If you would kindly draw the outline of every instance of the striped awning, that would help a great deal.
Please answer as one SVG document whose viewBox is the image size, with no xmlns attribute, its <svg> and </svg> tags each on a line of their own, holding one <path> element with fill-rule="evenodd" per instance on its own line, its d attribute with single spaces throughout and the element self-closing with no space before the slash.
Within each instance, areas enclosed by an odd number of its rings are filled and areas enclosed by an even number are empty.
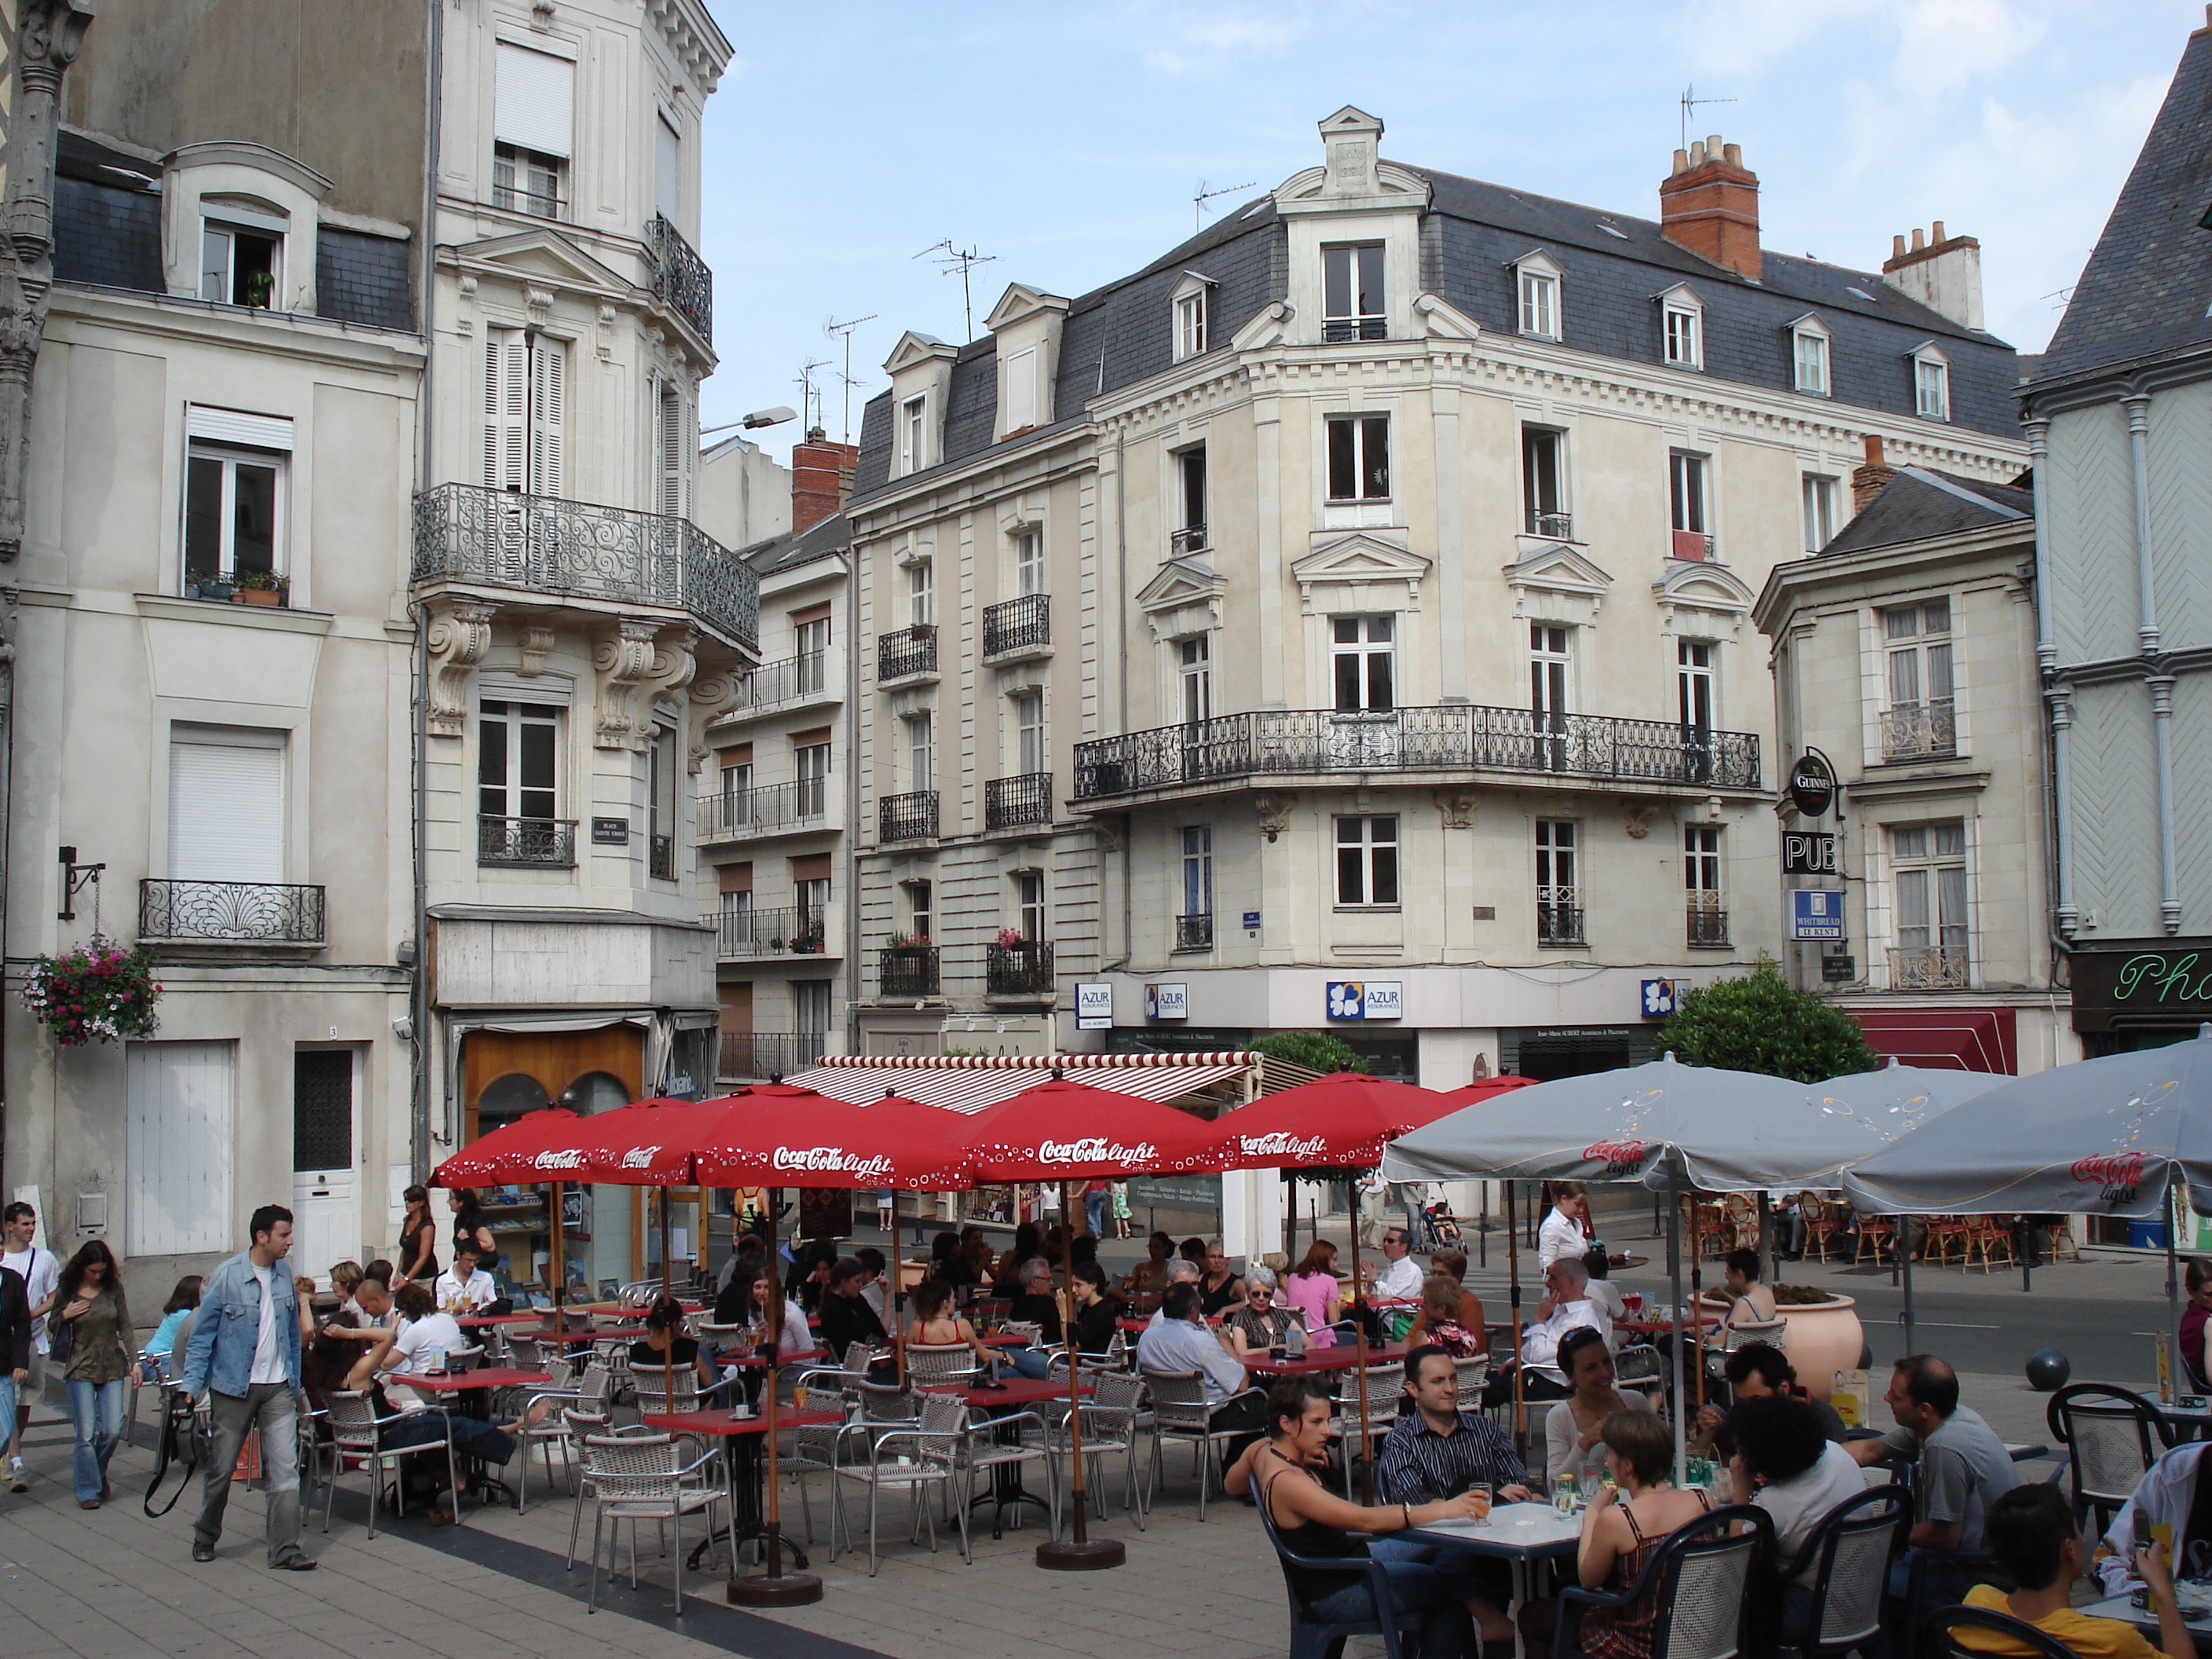
<svg viewBox="0 0 2212 1659">
<path fill-rule="evenodd" d="M 1249 1074 L 1263 1058 L 1255 1053 L 1224 1052 L 1202 1054 L 1028 1056 L 836 1056 L 825 1058 L 817 1067 L 786 1078 L 785 1082 L 863 1105 L 890 1092 L 924 1103 L 966 1113 L 979 1112 L 1049 1078 L 1056 1066 L 1067 1079 L 1154 1101 L 1170 1101 Z"/>
</svg>

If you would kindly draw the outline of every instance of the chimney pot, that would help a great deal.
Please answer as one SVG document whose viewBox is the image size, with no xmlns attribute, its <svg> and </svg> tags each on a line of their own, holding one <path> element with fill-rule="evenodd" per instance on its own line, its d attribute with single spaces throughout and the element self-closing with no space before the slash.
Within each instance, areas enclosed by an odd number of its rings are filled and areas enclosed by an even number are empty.
<svg viewBox="0 0 2212 1659">
<path fill-rule="evenodd" d="M 1864 463 L 1851 474 L 1851 487 L 1854 514 L 1863 511 L 1887 483 L 1896 476 L 1898 469 L 1885 463 L 1883 439 L 1878 434 L 1869 434 L 1864 437 Z"/>
<path fill-rule="evenodd" d="M 1907 252 L 1905 238 L 1902 234 L 1893 235 L 1893 258 L 1902 258 Z"/>
<path fill-rule="evenodd" d="M 1925 245 L 1923 232 L 1917 227 L 1911 233 L 1911 250 L 1917 252 L 1923 250 Z"/>
<path fill-rule="evenodd" d="M 791 470 L 793 506 L 792 532 L 799 535 L 842 510 L 850 492 L 857 460 L 856 446 L 828 441 L 823 428 L 812 428 L 792 450 Z"/>
<path fill-rule="evenodd" d="M 1731 143 L 1725 145 L 1723 154 L 1727 163 L 1732 166 L 1741 166 L 1742 159 L 1741 144 Z"/>
<path fill-rule="evenodd" d="M 1709 158 L 1720 156 L 1723 149 L 1723 140 L 1719 135 L 1710 135 L 1705 141 L 1706 151 Z"/>
<path fill-rule="evenodd" d="M 1678 175 L 1689 168 L 1688 151 L 1682 149 L 1676 149 L 1673 154 L 1672 174 Z"/>
<path fill-rule="evenodd" d="M 1870 466 L 1879 466 L 1884 464 L 1884 441 L 1880 434 L 1869 434 L 1863 438 L 1864 463 Z"/>
<path fill-rule="evenodd" d="M 1674 244 L 1738 276 L 1756 281 L 1764 275 L 1759 234 L 1759 186 L 1757 178 L 1741 166 L 1740 145 L 1725 145 L 1719 135 L 1712 135 L 1675 154 L 1673 171 L 1659 187 L 1662 232 Z"/>
<path fill-rule="evenodd" d="M 1932 223 L 1931 241 L 1939 245 L 1947 240 L 1944 221 L 1936 220 Z"/>
<path fill-rule="evenodd" d="M 1692 169 L 1701 167 L 1705 164 L 1706 158 L 1706 149 L 1702 140 L 1692 143 L 1689 153 L 1689 161 Z"/>
</svg>

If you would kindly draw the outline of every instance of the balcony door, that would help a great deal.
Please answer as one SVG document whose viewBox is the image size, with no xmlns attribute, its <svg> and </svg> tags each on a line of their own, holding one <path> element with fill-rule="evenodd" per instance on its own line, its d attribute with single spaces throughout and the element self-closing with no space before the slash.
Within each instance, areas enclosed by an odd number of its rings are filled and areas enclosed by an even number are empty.
<svg viewBox="0 0 2212 1659">
<path fill-rule="evenodd" d="M 514 328 L 486 331 L 483 416 L 483 483 L 488 489 L 507 495 L 556 498 L 563 494 L 567 354 L 565 344 Z M 546 579 L 556 548 L 542 544 L 554 530 L 540 524 L 524 501 L 502 504 L 492 551 L 494 579 L 525 585 Z"/>
<path fill-rule="evenodd" d="M 1532 726 L 1537 736 L 1536 759 L 1540 769 L 1565 770 L 1567 763 L 1567 737 L 1573 682 L 1573 629 L 1536 623 L 1530 625 L 1530 675 Z"/>
<path fill-rule="evenodd" d="M 1331 649 L 1334 703 L 1328 738 L 1328 761 L 1332 767 L 1353 769 L 1395 764 L 1400 749 L 1395 697 L 1395 618 L 1394 615 L 1332 617 Z"/>
<path fill-rule="evenodd" d="M 240 729 L 180 727 L 173 729 L 171 744 L 168 872 L 171 881 L 273 884 L 284 881 L 284 734 Z"/>
</svg>

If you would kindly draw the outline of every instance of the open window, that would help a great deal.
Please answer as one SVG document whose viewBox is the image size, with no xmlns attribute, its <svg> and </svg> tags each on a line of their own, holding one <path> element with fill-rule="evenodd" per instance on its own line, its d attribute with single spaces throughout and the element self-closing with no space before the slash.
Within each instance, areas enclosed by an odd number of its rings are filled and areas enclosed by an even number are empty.
<svg viewBox="0 0 2212 1659">
<path fill-rule="evenodd" d="M 284 248 L 289 220 L 255 207 L 215 198 L 202 198 L 200 297 L 208 301 L 260 309 L 281 309 Z"/>
<path fill-rule="evenodd" d="M 1210 347 L 1210 295 L 1212 282 L 1194 272 L 1185 272 L 1172 288 L 1170 297 L 1173 337 L 1173 361 L 1180 362 L 1204 354 Z"/>
<path fill-rule="evenodd" d="M 284 514 L 294 422 L 288 419 L 196 405 L 188 410 L 182 580 L 188 596 L 205 586 L 239 586 L 282 592 L 285 580 Z"/>
</svg>

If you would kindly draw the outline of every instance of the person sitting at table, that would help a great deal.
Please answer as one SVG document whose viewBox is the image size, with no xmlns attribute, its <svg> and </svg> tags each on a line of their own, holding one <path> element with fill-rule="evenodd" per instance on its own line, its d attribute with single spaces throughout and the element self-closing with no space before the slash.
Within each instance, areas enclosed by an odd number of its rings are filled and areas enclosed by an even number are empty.
<svg viewBox="0 0 2212 1659">
<path fill-rule="evenodd" d="M 435 1307 L 440 1310 L 455 1316 L 479 1313 L 498 1297 L 498 1291 L 490 1274 L 478 1267 L 479 1255 L 474 1244 L 464 1243 L 455 1249 L 452 1267 L 440 1274 L 430 1290 Z"/>
<path fill-rule="evenodd" d="M 1480 1324 L 1470 1329 L 1458 1322 L 1462 1291 L 1457 1281 L 1441 1274 L 1431 1274 L 1422 1281 L 1422 1301 L 1407 1339 L 1439 1346 L 1456 1358 L 1478 1358 L 1487 1353 L 1486 1336 Z"/>
<path fill-rule="evenodd" d="M 1332 1346 L 1337 1339 L 1334 1328 L 1342 1316 L 1342 1292 L 1336 1273 L 1336 1247 L 1328 1240 L 1316 1238 L 1313 1241 L 1283 1285 L 1283 1302 L 1288 1310 L 1304 1314 L 1310 1346 L 1322 1347 Z"/>
<path fill-rule="evenodd" d="M 2179 1322 L 2179 1354 L 2192 1391 L 2198 1394 L 2212 1393 L 2212 1265 L 2201 1257 L 2190 1258 L 2184 1273 L 2187 1300 Z"/>
<path fill-rule="evenodd" d="M 1385 1500 L 1419 1504 L 1454 1497 L 1479 1485 L 1487 1486 L 1499 1502 L 1528 1502 L 1533 1496 L 1528 1474 L 1505 1431 L 1485 1415 L 1459 1409 L 1456 1367 L 1452 1356 L 1437 1346 L 1424 1344 L 1407 1351 L 1403 1388 L 1413 1409 L 1399 1419 L 1384 1437 L 1376 1455 L 1377 1491 Z M 1370 1545 L 1377 1559 L 1425 1562 L 1445 1578 L 1455 1598 L 1469 1607 L 1485 1644 L 1511 1644 L 1514 1627 L 1501 1610 L 1511 1603 L 1511 1577 L 1504 1562 L 1443 1546 L 1389 1538 Z"/>
<path fill-rule="evenodd" d="M 377 1384 L 390 1411 L 407 1419 L 380 1431 L 380 1443 L 392 1449 L 432 1443 L 449 1437 L 458 1454 L 505 1467 L 514 1455 L 516 1442 L 499 1426 L 482 1418 L 431 1409 L 433 1398 L 403 1382 L 408 1375 L 443 1370 L 446 1355 L 465 1345 L 453 1316 L 436 1308 L 429 1289 L 417 1283 L 404 1285 L 394 1298 L 399 1319 L 354 1366 L 346 1384 L 355 1390 Z M 453 1518 L 440 1509 L 433 1518 Z"/>
<path fill-rule="evenodd" d="M 967 1269 L 964 1259 L 960 1255 L 960 1240 L 957 1232 L 948 1231 L 937 1233 L 932 1242 L 930 1260 L 926 1276 L 950 1287 L 956 1287 L 966 1280 Z"/>
<path fill-rule="evenodd" d="M 1076 1235 L 1070 1240 L 1067 1255 L 1074 1265 L 1079 1266 L 1086 1261 L 1094 1262 L 1097 1260 L 1098 1237 L 1086 1233 Z"/>
<path fill-rule="evenodd" d="M 1592 1301 L 1605 1308 L 1610 1320 L 1616 1323 L 1627 1316 L 1626 1305 L 1621 1291 L 1609 1282 L 1610 1260 L 1607 1248 L 1601 1243 L 1594 1245 L 1582 1259 L 1588 1273 L 1587 1291 Z"/>
<path fill-rule="evenodd" d="M 1554 1189 L 1554 1207 L 1545 1218 L 1539 1231 L 1538 1261 L 1540 1270 L 1549 1267 L 1553 1261 L 1570 1256 L 1578 1260 L 1586 1255 L 1589 1247 L 1586 1226 L 1588 1210 L 1587 1189 L 1581 1182 L 1559 1182 Z"/>
<path fill-rule="evenodd" d="M 1220 1328 L 1229 1340 L 1232 1353 L 1241 1360 L 1252 1352 L 1265 1353 L 1273 1348 L 1285 1346 L 1288 1332 L 1300 1324 L 1297 1313 L 1274 1304 L 1279 1285 L 1274 1273 L 1264 1265 L 1254 1264 L 1245 1271 L 1245 1301 L 1223 1316 Z"/>
<path fill-rule="evenodd" d="M 861 1270 L 857 1295 L 874 1312 L 880 1325 L 888 1332 L 891 1310 L 889 1286 L 885 1278 L 887 1265 L 884 1252 L 872 1247 L 862 1247 L 854 1252 L 854 1260 Z"/>
<path fill-rule="evenodd" d="M 2138 1516 L 2153 1527 L 2166 1528 L 2168 1561 L 2179 1577 L 2196 1579 L 2212 1575 L 2212 1466 L 2203 1457 L 2212 1441 L 2190 1440 L 2166 1449 L 2146 1470 L 2096 1549 L 2093 1569 L 2109 1596 L 2129 1594 Z"/>
<path fill-rule="evenodd" d="M 395 1273 L 393 1262 L 385 1259 L 376 1257 L 365 1266 L 363 1270 L 364 1279 L 375 1280 L 390 1291 L 394 1279 Z"/>
<path fill-rule="evenodd" d="M 842 1361 L 853 1344 L 858 1342 L 872 1349 L 889 1345 L 888 1333 L 872 1305 L 866 1299 L 863 1291 L 869 1273 L 857 1259 L 840 1260 L 830 1270 L 827 1291 L 820 1305 L 818 1340 L 834 1360 Z"/>
<path fill-rule="evenodd" d="M 1522 1398 L 1536 1401 L 1565 1399 L 1571 1391 L 1558 1358 L 1560 1345 L 1570 1332 L 1586 1327 L 1595 1330 L 1611 1345 L 1611 1318 L 1587 1296 L 1587 1271 L 1579 1257 L 1565 1256 L 1553 1261 L 1545 1271 L 1546 1296 L 1538 1307 L 1539 1322 L 1526 1328 L 1518 1358 L 1493 1369 L 1485 1389 L 1484 1404 L 1493 1407 L 1513 1397 L 1513 1378 L 1516 1372 L 1522 1376 Z"/>
<path fill-rule="evenodd" d="M 175 1350 L 176 1334 L 198 1306 L 204 1276 L 197 1273 L 182 1276 L 177 1282 L 164 1305 L 161 1321 L 143 1351 L 146 1359 L 166 1370 Z M 142 1376 L 142 1381 L 156 1381 L 157 1372 Z M 181 1355 L 175 1369 L 181 1370 Z"/>
<path fill-rule="evenodd" d="M 970 1224 L 962 1231 L 960 1252 L 965 1268 L 965 1285 L 981 1287 L 988 1284 L 994 1256 L 989 1238 L 980 1226 Z"/>
<path fill-rule="evenodd" d="M 1316 1381 L 1304 1376 L 1279 1378 L 1267 1395 L 1263 1412 L 1268 1435 L 1256 1439 L 1231 1464 L 1224 1485 L 1232 1495 L 1257 1494 L 1285 1548 L 1304 1557 L 1346 1557 L 1352 1571 L 1296 1569 L 1291 1586 L 1311 1618 L 1336 1623 L 1374 1618 L 1373 1597 L 1357 1564 L 1364 1554 L 1379 1560 L 1397 1607 L 1425 1613 L 1419 1652 L 1425 1657 L 1459 1652 L 1467 1619 L 1494 1624 L 1498 1614 L 1487 1595 L 1461 1595 L 1461 1578 L 1417 1556 L 1386 1554 L 1377 1547 L 1391 1534 L 1442 1522 L 1478 1519 L 1489 1512 L 1490 1503 L 1472 1493 L 1360 1506 L 1333 1494 L 1316 1474 L 1329 1463 L 1334 1402 Z"/>
<path fill-rule="evenodd" d="M 809 1315 L 817 1314 L 827 1292 L 830 1274 L 839 1259 L 836 1242 L 827 1239 L 808 1240 L 791 1279 L 793 1297 Z"/>
<path fill-rule="evenodd" d="M 787 1364 L 814 1351 L 817 1345 L 805 1313 L 797 1300 L 787 1294 L 783 1297 L 777 1337 L 778 1364 Z M 753 1326 L 764 1342 L 769 1309 L 780 1282 L 774 1273 L 764 1267 L 757 1272 L 750 1285 L 751 1316 L 745 1322 Z"/>
<path fill-rule="evenodd" d="M 1777 1316 L 1777 1302 L 1771 1288 L 1759 1282 L 1761 1262 L 1759 1252 L 1747 1248 L 1729 1251 L 1723 1257 L 1723 1297 L 1729 1305 L 1722 1325 L 1712 1328 L 1707 1338 L 1708 1346 L 1724 1346 L 1731 1327 L 1771 1322 Z"/>
<path fill-rule="evenodd" d="M 1420 1298 L 1422 1275 L 1419 1264 L 1410 1257 L 1411 1237 L 1403 1226 L 1393 1224 L 1382 1231 L 1380 1247 L 1385 1265 L 1374 1279 L 1370 1296 L 1373 1300 L 1417 1304 Z"/>
<path fill-rule="evenodd" d="M 904 1340 L 913 1345 L 945 1346 L 964 1344 L 972 1350 L 983 1376 L 991 1376 L 997 1355 L 981 1342 L 971 1323 L 951 1309 L 952 1289 L 939 1280 L 926 1278 L 908 1293 L 908 1304 L 911 1315 L 904 1333 Z"/>
<path fill-rule="evenodd" d="M 1121 1314 L 1121 1303 L 1109 1290 L 1106 1274 L 1095 1261 L 1076 1264 L 1071 1277 L 1068 1296 L 1073 1304 L 1073 1334 L 1078 1352 L 1086 1356 L 1103 1358 L 1109 1351 Z"/>
<path fill-rule="evenodd" d="M 1174 1240 L 1166 1231 L 1156 1231 L 1148 1235 L 1146 1243 L 1147 1258 L 1138 1264 L 1127 1279 L 1128 1287 L 1135 1292 L 1157 1294 L 1164 1291 L 1167 1283 L 1167 1268 L 1174 1252 Z"/>
<path fill-rule="evenodd" d="M 1211 1320 L 1243 1301 L 1246 1287 L 1231 1265 L 1222 1241 L 1217 1237 L 1206 1243 L 1200 1284 L 1202 1316 Z"/>
<path fill-rule="evenodd" d="M 1035 1221 L 1025 1221 L 1018 1224 L 1012 1246 L 999 1256 L 990 1279 L 995 1294 L 1011 1297 L 1020 1295 L 1024 1288 L 1022 1272 L 1027 1262 L 1041 1255 L 1043 1249 L 1042 1231 Z"/>
<path fill-rule="evenodd" d="M 1862 1467 L 1905 1454 L 1917 1457 L 1912 1483 L 1917 1519 L 1905 1540 L 1911 1551 L 1936 1553 L 1925 1572 L 1924 1592 L 1931 1607 L 1958 1601 L 1970 1582 L 1965 1571 L 1943 1557 L 1951 1553 L 1981 1551 L 1984 1547 L 1985 1518 L 1995 1500 L 2020 1484 L 2018 1471 L 2002 1442 L 1976 1412 L 1960 1404 L 1958 1376 L 1947 1361 L 1923 1353 L 1899 1358 L 1884 1398 L 1898 1426 L 1879 1437 L 1845 1442 L 1844 1448 Z M 1892 1565 L 1892 1595 L 1904 1601 L 1911 1560 L 1909 1554 Z"/>
<path fill-rule="evenodd" d="M 2155 1540 L 2147 1540 L 2133 1553 L 2134 1570 L 2146 1588 L 2159 1625 L 2160 1644 L 2154 1647 L 2131 1623 L 2078 1613 L 2072 1606 L 2072 1586 L 2083 1570 L 2083 1544 L 2068 1498 L 2058 1487 L 2039 1483 L 2007 1492 L 1993 1504 L 1988 1520 L 1988 1547 L 2016 1587 L 2009 1594 L 1989 1583 L 1976 1584 L 1965 1596 L 1965 1605 L 2008 1615 L 2033 1625 L 2073 1654 L 2100 1659 L 2197 1659 L 2197 1644 L 2175 1595 L 2171 1567 Z M 1956 1639 L 1961 1646 L 1996 1654 L 2028 1654 L 2032 1650 L 1999 1632 L 1968 1628 L 1959 1630 Z"/>
<path fill-rule="evenodd" d="M 340 1299 L 340 1312 L 358 1313 L 358 1309 L 355 1298 L 355 1293 L 365 1277 L 365 1272 L 360 1264 L 350 1260 L 338 1261 L 331 1267 L 330 1275 L 332 1286 Z"/>
<path fill-rule="evenodd" d="M 1606 1421 L 1617 1412 L 1656 1409 L 1650 1397 L 1639 1390 L 1616 1389 L 1613 1362 L 1606 1339 L 1594 1328 L 1585 1328 L 1569 1333 L 1559 1346 L 1558 1362 L 1573 1386 L 1572 1395 L 1550 1412 L 1546 1419 L 1547 1480 L 1555 1485 L 1564 1474 L 1573 1477 L 1584 1490 L 1602 1477 L 1606 1455 L 1601 1432 Z"/>
<path fill-rule="evenodd" d="M 1179 1255 L 1169 1262 L 1168 1282 L 1169 1289 L 1178 1284 L 1188 1284 L 1195 1287 L 1202 1273 L 1201 1265 Z M 1166 1319 L 1164 1309 L 1165 1294 L 1164 1291 L 1161 1307 L 1155 1309 L 1147 1323 L 1147 1329 L 1158 1328 Z"/>
<path fill-rule="evenodd" d="M 1723 1372 L 1735 1403 L 1777 1395 L 1799 1401 L 1813 1411 L 1829 1442 L 1840 1443 L 1845 1439 L 1845 1426 L 1830 1402 L 1814 1396 L 1802 1386 L 1782 1351 L 1768 1342 L 1746 1342 L 1726 1358 Z M 1724 1419 L 1723 1408 L 1710 1403 L 1700 1410 L 1689 1445 L 1692 1454 L 1705 1456 Z"/>
<path fill-rule="evenodd" d="M 1139 1370 L 1150 1372 L 1200 1373 L 1203 1379 L 1211 1425 L 1216 1430 L 1249 1430 L 1255 1438 L 1264 1425 L 1261 1397 L 1252 1388 L 1244 1366 L 1200 1321 L 1199 1288 L 1194 1283 L 1177 1281 L 1164 1294 L 1162 1321 L 1144 1331 L 1138 1346 Z M 1229 1442 L 1228 1454 L 1232 1459 L 1251 1442 L 1241 1438 Z"/>
<path fill-rule="evenodd" d="M 1632 1587 L 1650 1555 L 1669 1534 L 1711 1511 L 1711 1498 L 1704 1489 L 1677 1490 L 1670 1485 L 1674 1458 L 1673 1433 L 1665 1417 L 1632 1410 L 1612 1414 L 1601 1431 L 1617 1488 L 1600 1484 L 1589 1494 L 1576 1560 L 1576 1577 L 1583 1588 L 1620 1593 Z M 1657 1606 L 1647 1599 L 1622 1608 L 1589 1608 L 1579 1626 L 1579 1647 L 1595 1659 L 1649 1659 L 1653 1652 Z M 1559 1613 L 1557 1599 L 1547 1597 L 1523 1605 L 1519 1620 L 1526 1652 L 1534 1659 L 1549 1659 Z"/>
<path fill-rule="evenodd" d="M 1019 1273 L 1020 1290 L 1013 1298 L 1008 1316 L 1012 1321 L 1037 1325 L 1040 1335 L 1032 1345 L 1009 1350 L 1004 1357 L 1018 1374 L 1037 1380 L 1048 1376 L 1050 1355 L 1062 1347 L 1064 1300 L 1055 1288 L 1054 1274 L 1049 1264 L 1040 1256 L 1023 1263 Z"/>
<path fill-rule="evenodd" d="M 699 1343 L 684 1331 L 684 1310 L 674 1298 L 658 1300 L 648 1311 L 640 1338 L 631 1344 L 629 1352 L 631 1372 L 660 1386 L 662 1392 L 674 1394 L 682 1374 L 688 1373 L 696 1380 L 703 1406 L 720 1386 L 715 1374 Z"/>
<path fill-rule="evenodd" d="M 712 1323 L 726 1326 L 752 1324 L 759 1313 L 754 1287 L 756 1280 L 767 1270 L 765 1249 L 745 1249 L 745 1240 L 733 1254 L 714 1305 Z"/>
<path fill-rule="evenodd" d="M 1464 1249 L 1445 1244 L 1430 1253 L 1430 1273 L 1449 1277 L 1461 1286 L 1456 1322 L 1472 1332 L 1484 1332 L 1486 1328 L 1484 1305 L 1480 1298 L 1463 1285 L 1468 1267 L 1468 1257 Z M 1417 1341 L 1423 1323 L 1418 1313 L 1413 1328 L 1408 1332 L 1408 1342 Z"/>
<path fill-rule="evenodd" d="M 1771 1569 L 1783 1573 L 1781 1647 L 1808 1646 L 1816 1633 L 1810 1627 L 1820 1560 L 1804 1558 L 1808 1540 L 1832 1510 L 1867 1492 L 1860 1466 L 1840 1445 L 1828 1442 L 1817 1416 L 1803 1403 L 1778 1395 L 1739 1401 L 1728 1418 L 1738 1449 L 1729 1467 L 1732 1503 L 1764 1508 L 1773 1523 L 1774 1542 Z"/>
<path fill-rule="evenodd" d="M 1194 1237 L 1185 1238 L 1177 1248 L 1176 1253 L 1181 1259 L 1190 1261 L 1203 1268 L 1206 1256 L 1205 1240 Z"/>
</svg>

